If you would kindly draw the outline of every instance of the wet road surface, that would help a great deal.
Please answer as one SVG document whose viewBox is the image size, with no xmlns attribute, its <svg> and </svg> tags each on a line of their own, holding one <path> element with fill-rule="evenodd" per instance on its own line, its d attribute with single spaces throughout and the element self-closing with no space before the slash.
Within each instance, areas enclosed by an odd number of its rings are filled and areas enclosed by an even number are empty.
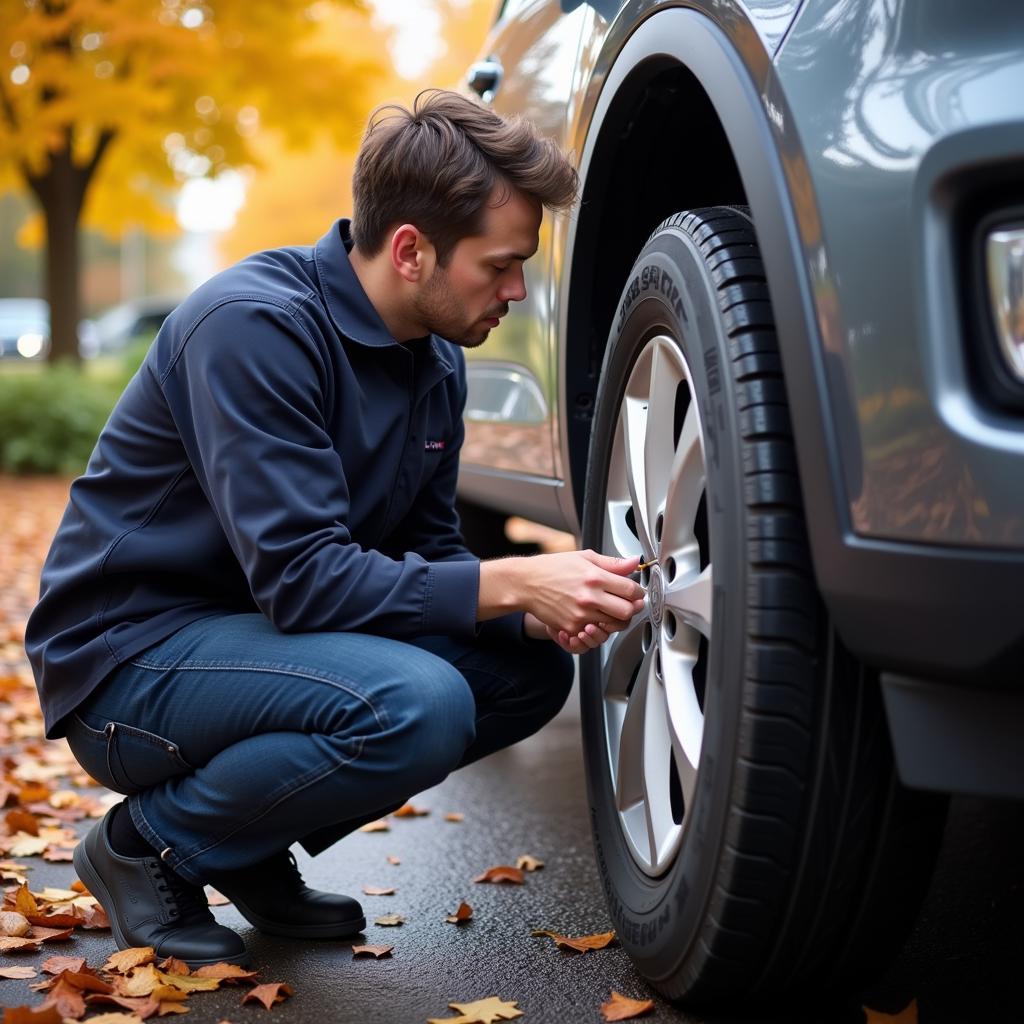
<svg viewBox="0 0 1024 1024">
<path fill-rule="evenodd" d="M 581 763 L 577 698 L 574 693 L 563 713 L 537 736 L 458 773 L 411 802 L 431 811 L 426 817 L 391 820 L 390 832 L 354 834 L 315 859 L 294 848 L 309 885 L 349 893 L 361 899 L 369 922 L 363 943 L 394 945 L 390 959 L 353 959 L 350 942 L 282 940 L 260 934 L 229 906 L 214 909 L 218 920 L 243 934 L 262 982 L 287 981 L 295 994 L 269 1012 L 259 1006 L 238 1004 L 245 987 L 193 995 L 187 1003 L 192 1024 L 253 1020 L 298 1023 L 416 1024 L 456 1014 L 447 1005 L 495 996 L 518 1003 L 524 1024 L 601 1021 L 599 1007 L 613 989 L 633 998 L 655 998 L 655 1010 L 642 1020 L 686 1024 L 771 1024 L 798 1021 L 844 1024 L 863 1021 L 862 1002 L 894 1014 L 916 996 L 922 1024 L 1013 1024 L 1024 1019 L 1024 991 L 1015 980 L 1024 963 L 1024 809 L 1020 805 L 976 800 L 954 800 L 943 854 L 917 932 L 888 976 L 875 989 L 841 1001 L 789 1002 L 773 1014 L 720 1015 L 686 1012 L 666 1003 L 649 990 L 618 946 L 580 956 L 559 951 L 550 939 L 530 936 L 536 927 L 578 936 L 611 929 L 591 849 Z M 51 954 L 83 956 L 97 968 L 114 948 L 108 932 L 77 931 L 70 942 L 44 946 L 41 954 L 0 957 L 4 964 L 38 964 Z M 541 859 L 546 867 L 527 875 L 524 886 L 473 884 L 472 878 L 494 864 L 512 864 L 524 853 Z M 30 887 L 68 886 L 75 876 L 72 866 L 31 859 Z M 42 998 L 21 981 L 0 980 L 0 1005 L 37 1004 Z M 464 899 L 475 911 L 471 923 L 455 927 L 442 921 Z M 394 912 L 407 919 L 401 927 L 375 926 L 373 919 Z M 395 887 L 393 896 L 363 896 L 363 885 Z M 444 821 L 447 812 L 464 813 L 461 824 Z"/>
</svg>

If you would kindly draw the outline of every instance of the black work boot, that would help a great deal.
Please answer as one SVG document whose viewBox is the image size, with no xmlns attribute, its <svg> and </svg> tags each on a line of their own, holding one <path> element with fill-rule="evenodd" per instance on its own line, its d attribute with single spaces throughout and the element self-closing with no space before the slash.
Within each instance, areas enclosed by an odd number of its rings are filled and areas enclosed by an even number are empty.
<svg viewBox="0 0 1024 1024">
<path fill-rule="evenodd" d="M 248 966 L 249 958 L 244 942 L 236 932 L 217 923 L 209 909 L 203 889 L 182 878 L 161 861 L 154 850 L 152 856 L 138 858 L 121 856 L 110 845 L 109 824 L 115 808 L 104 816 L 75 848 L 72 861 L 80 879 L 105 910 L 118 948 L 152 946 L 158 957 L 174 956 L 191 966 L 226 962 Z"/>
<path fill-rule="evenodd" d="M 210 877 L 210 884 L 230 899 L 242 915 L 261 931 L 272 934 L 300 938 L 335 938 L 348 936 L 363 931 L 366 923 L 360 903 L 350 897 L 313 890 L 305 885 L 293 854 L 287 849 L 254 865 Z"/>
</svg>

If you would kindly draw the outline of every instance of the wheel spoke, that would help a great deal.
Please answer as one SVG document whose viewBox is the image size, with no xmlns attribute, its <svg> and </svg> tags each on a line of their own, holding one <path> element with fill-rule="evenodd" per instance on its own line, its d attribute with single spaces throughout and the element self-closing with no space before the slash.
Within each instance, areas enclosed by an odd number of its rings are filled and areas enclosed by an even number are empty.
<svg viewBox="0 0 1024 1024">
<path fill-rule="evenodd" d="M 667 491 L 673 466 L 673 423 L 675 412 L 676 391 L 682 378 L 678 364 L 672 357 L 668 341 L 655 341 L 652 354 L 650 385 L 644 451 L 644 483 L 647 513 L 652 537 L 658 536 L 654 528 L 659 512 L 665 512 Z"/>
<path fill-rule="evenodd" d="M 668 485 L 665 504 L 665 524 L 664 547 L 671 549 L 682 548 L 691 540 L 698 506 L 705 487 L 705 464 L 701 441 L 700 425 L 696 402 L 691 401 L 686 413 L 668 476 Z"/>
<path fill-rule="evenodd" d="M 643 801 L 645 794 L 643 774 L 644 770 L 645 722 L 650 678 L 653 673 L 653 644 L 642 660 L 636 682 L 628 702 L 623 720 L 615 759 L 616 771 L 616 795 L 618 810 L 623 811 L 633 805 Z"/>
<path fill-rule="evenodd" d="M 633 617 L 625 629 L 615 633 L 600 647 L 600 653 L 605 689 L 605 696 L 611 698 L 625 698 L 628 685 L 632 678 L 633 672 L 643 655 L 642 648 L 642 637 L 647 615 L 641 614 Z"/>
<path fill-rule="evenodd" d="M 697 576 L 679 577 L 666 587 L 665 598 L 666 607 L 675 613 L 678 618 L 708 638 L 711 634 L 713 595 L 712 565 L 709 565 Z"/>
<path fill-rule="evenodd" d="M 644 767 L 645 820 L 650 848 L 652 869 L 657 871 L 663 854 L 671 844 L 669 841 L 676 826 L 672 813 L 670 790 L 670 760 L 674 754 L 665 687 L 652 673 L 647 696 L 647 711 L 645 724 Z"/>
<path fill-rule="evenodd" d="M 630 557 L 642 553 L 640 542 L 629 527 L 626 517 L 632 502 L 628 500 L 612 500 L 607 503 L 606 519 L 601 551 L 620 557 Z"/>
<path fill-rule="evenodd" d="M 693 672 L 697 658 L 696 653 L 681 649 L 678 635 L 675 641 L 662 640 L 662 660 L 665 677 L 665 691 L 672 744 L 686 807 L 690 807 L 702 745 L 704 720 L 693 681 Z"/>
<path fill-rule="evenodd" d="M 621 417 L 622 422 L 626 468 L 626 480 L 633 509 L 637 533 L 645 560 L 655 558 L 651 512 L 647 503 L 647 488 L 645 480 L 645 466 L 644 453 L 647 428 L 647 402 L 627 396 L 624 401 Z"/>
</svg>

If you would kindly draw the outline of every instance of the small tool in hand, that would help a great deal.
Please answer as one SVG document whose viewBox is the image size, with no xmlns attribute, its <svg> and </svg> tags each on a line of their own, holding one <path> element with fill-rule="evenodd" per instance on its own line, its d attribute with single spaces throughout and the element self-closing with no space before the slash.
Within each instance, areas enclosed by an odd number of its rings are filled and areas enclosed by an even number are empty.
<svg viewBox="0 0 1024 1024">
<path fill-rule="evenodd" d="M 656 563 L 658 559 L 655 559 L 650 561 L 640 564 L 635 571 L 639 571 L 648 568 Z"/>
</svg>

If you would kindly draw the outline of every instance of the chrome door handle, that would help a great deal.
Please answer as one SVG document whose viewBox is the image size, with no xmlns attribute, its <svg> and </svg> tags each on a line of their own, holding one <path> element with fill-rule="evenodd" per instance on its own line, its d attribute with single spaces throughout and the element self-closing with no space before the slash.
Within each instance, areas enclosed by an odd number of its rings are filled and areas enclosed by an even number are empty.
<svg viewBox="0 0 1024 1024">
<path fill-rule="evenodd" d="M 467 84 L 486 102 L 492 101 L 501 84 L 503 76 L 503 67 L 500 61 L 496 57 L 491 56 L 470 66 L 467 73 Z"/>
</svg>

